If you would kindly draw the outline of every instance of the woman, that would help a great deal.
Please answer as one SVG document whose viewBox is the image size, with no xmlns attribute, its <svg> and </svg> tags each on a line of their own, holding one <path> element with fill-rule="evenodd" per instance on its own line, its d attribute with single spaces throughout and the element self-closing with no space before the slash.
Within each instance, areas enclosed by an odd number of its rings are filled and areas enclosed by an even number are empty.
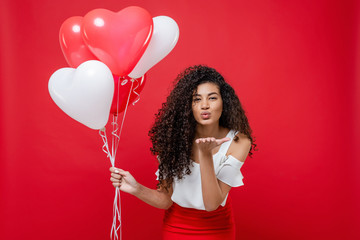
<svg viewBox="0 0 360 240">
<path fill-rule="evenodd" d="M 130 173 L 121 169 L 110 168 L 112 184 L 122 191 L 132 194 L 152 206 L 166 210 L 163 227 L 163 239 L 182 240 L 200 239 L 213 240 L 235 239 L 235 232 L 231 204 L 227 197 L 231 188 L 243 185 L 240 169 L 247 156 L 252 154 L 252 149 L 256 147 L 251 134 L 251 129 L 244 111 L 233 89 L 215 69 L 200 65 L 188 68 L 177 77 L 176 85 L 163 105 L 156 117 L 155 123 L 149 133 L 153 145 L 151 152 L 159 158 L 159 168 L 156 173 L 159 181 L 157 190 L 150 189 L 138 183 Z"/>
</svg>

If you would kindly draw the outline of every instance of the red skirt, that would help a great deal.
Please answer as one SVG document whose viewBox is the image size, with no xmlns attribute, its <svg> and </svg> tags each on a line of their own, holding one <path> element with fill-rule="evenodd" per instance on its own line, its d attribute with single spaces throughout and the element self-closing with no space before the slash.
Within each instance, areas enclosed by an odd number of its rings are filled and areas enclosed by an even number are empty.
<svg viewBox="0 0 360 240">
<path fill-rule="evenodd" d="M 175 203 L 167 210 L 165 212 L 163 227 L 163 240 L 235 240 L 235 226 L 231 204 L 228 200 L 224 207 L 220 206 L 217 210 L 209 212 L 202 210 L 181 207 Z"/>
</svg>

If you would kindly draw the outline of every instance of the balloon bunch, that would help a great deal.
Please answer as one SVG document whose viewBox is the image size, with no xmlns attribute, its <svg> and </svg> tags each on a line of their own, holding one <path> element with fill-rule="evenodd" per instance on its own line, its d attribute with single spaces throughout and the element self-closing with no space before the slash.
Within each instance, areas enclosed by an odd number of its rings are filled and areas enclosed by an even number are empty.
<svg viewBox="0 0 360 240">
<path fill-rule="evenodd" d="M 145 73 L 156 64 L 169 54 L 176 44 L 179 36 L 179 28 L 174 20 L 166 16 L 160 16 L 152 18 L 148 11 L 140 7 L 132 6 L 115 13 L 105 9 L 96 9 L 89 12 L 83 17 L 77 16 L 68 18 L 61 26 L 59 35 L 60 45 L 66 60 L 70 67 L 57 70 L 50 78 L 48 86 L 50 95 L 54 101 L 67 115 L 90 128 L 98 130 L 103 141 L 103 148 L 113 167 L 115 164 L 115 158 L 129 102 L 135 104 L 139 99 L 139 95 L 144 87 L 146 78 Z M 119 238 L 117 231 L 121 231 L 120 204 L 120 190 L 116 189 L 114 201 L 113 224 L 111 231 L 111 238 Z M 109 145 L 105 127 L 109 119 L 109 113 L 113 114 L 111 148 Z M 121 124 L 118 124 L 118 116 L 120 112 L 124 112 Z"/>
</svg>

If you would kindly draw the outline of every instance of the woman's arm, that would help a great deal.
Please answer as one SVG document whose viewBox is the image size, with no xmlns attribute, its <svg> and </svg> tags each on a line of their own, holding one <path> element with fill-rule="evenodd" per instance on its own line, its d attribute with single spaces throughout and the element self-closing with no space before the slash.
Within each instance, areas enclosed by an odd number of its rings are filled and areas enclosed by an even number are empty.
<svg viewBox="0 0 360 240">
<path fill-rule="evenodd" d="M 218 180 L 215 174 L 213 160 L 211 152 L 210 153 L 204 152 L 199 151 L 200 166 L 201 178 L 202 193 L 204 205 L 206 211 L 211 211 L 216 210 L 219 206 L 224 200 L 227 194 L 231 188 L 230 186 Z"/>
<path fill-rule="evenodd" d="M 110 167 L 111 176 L 110 180 L 111 180 L 114 187 L 119 187 L 120 191 L 126 192 L 133 195 L 148 204 L 157 208 L 164 209 L 168 209 L 173 203 L 171 199 L 172 189 L 170 189 L 167 191 L 164 189 L 156 189 L 158 190 L 148 188 L 144 186 L 137 182 L 133 176 L 128 172 L 118 168 Z"/>
<path fill-rule="evenodd" d="M 228 185 L 217 179 L 215 173 L 213 161 L 212 154 L 211 150 L 216 147 L 229 140 L 228 138 L 219 139 L 211 138 L 201 138 L 203 139 L 198 139 L 194 142 L 198 145 L 198 152 L 199 156 L 201 177 L 202 189 L 202 194 L 205 208 L 207 211 L 211 211 L 216 210 L 223 201 L 232 187 Z M 241 141 L 237 142 L 233 142 L 232 145 L 237 145 L 230 148 L 234 150 L 230 153 L 239 160 L 244 161 L 248 155 L 251 144 L 250 141 Z"/>
</svg>

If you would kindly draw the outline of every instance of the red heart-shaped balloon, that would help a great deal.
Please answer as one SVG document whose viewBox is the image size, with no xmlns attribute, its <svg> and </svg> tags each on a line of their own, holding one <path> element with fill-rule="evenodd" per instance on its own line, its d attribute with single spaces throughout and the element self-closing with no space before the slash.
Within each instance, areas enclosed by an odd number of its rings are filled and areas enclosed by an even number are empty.
<svg viewBox="0 0 360 240">
<path fill-rule="evenodd" d="M 130 77 L 120 78 L 119 77 L 114 75 L 114 93 L 113 100 L 110 112 L 111 113 L 116 115 L 116 114 L 120 113 L 125 110 L 127 103 L 129 107 L 131 103 L 132 103 L 138 99 L 140 93 L 144 87 L 146 79 L 146 75 L 143 75 L 143 77 L 136 79 L 131 79 Z M 129 99 L 129 95 L 130 93 L 130 97 Z"/>
<path fill-rule="evenodd" d="M 61 48 L 65 58 L 67 62 L 72 68 L 76 68 L 82 63 L 89 60 L 98 60 L 94 54 L 92 53 L 83 40 L 81 30 L 82 22 L 84 18 L 79 16 L 75 16 L 69 18 L 61 25 L 59 33 L 59 39 Z"/>
<path fill-rule="evenodd" d="M 95 56 L 109 67 L 113 74 L 120 76 L 125 76 L 130 73 L 143 54 L 150 41 L 153 29 L 153 21 L 151 15 L 144 9 L 136 6 L 132 6 L 115 13 L 105 9 L 96 9 L 91 11 L 84 16 L 82 28 L 82 34 L 85 42 L 90 50 Z"/>
</svg>

